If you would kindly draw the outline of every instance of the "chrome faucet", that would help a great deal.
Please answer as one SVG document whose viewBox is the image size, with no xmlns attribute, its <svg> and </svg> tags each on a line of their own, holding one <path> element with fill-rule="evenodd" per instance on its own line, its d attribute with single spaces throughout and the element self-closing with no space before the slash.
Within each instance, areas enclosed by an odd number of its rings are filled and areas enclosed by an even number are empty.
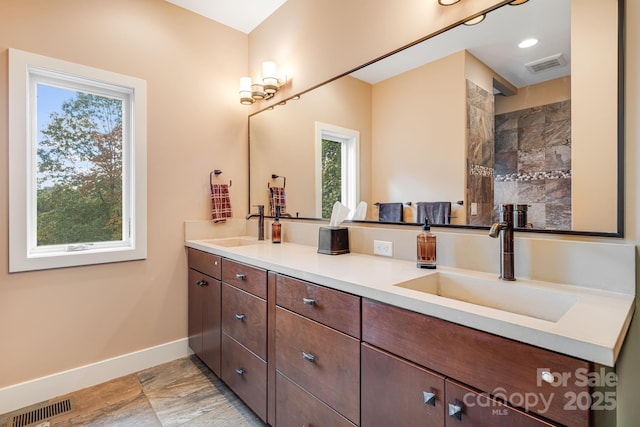
<svg viewBox="0 0 640 427">
<path fill-rule="evenodd" d="M 258 209 L 258 213 L 256 214 L 249 214 L 246 218 L 247 220 L 251 218 L 256 217 L 258 218 L 258 240 L 264 240 L 264 205 L 256 205 Z"/>
<path fill-rule="evenodd" d="M 489 236 L 493 238 L 500 236 L 500 280 L 512 281 L 516 280 L 514 273 L 514 261 L 513 212 L 513 204 L 500 204 L 500 222 L 495 223 L 490 227 Z"/>
</svg>

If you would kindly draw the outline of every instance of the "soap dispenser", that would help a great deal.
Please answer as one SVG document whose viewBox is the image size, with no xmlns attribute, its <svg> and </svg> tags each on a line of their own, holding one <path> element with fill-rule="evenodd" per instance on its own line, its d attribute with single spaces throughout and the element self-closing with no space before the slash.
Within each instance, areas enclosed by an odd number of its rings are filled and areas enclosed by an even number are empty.
<svg viewBox="0 0 640 427">
<path fill-rule="evenodd" d="M 275 218 L 272 224 L 272 238 L 271 236 L 272 243 L 281 243 L 281 224 L 279 221 L 281 209 L 281 205 L 277 205 L 276 207 Z"/>
<path fill-rule="evenodd" d="M 430 225 L 428 217 L 426 217 L 425 222 L 422 228 L 422 232 L 417 237 L 417 267 L 419 268 L 436 269 L 436 237 L 430 230 Z"/>
</svg>

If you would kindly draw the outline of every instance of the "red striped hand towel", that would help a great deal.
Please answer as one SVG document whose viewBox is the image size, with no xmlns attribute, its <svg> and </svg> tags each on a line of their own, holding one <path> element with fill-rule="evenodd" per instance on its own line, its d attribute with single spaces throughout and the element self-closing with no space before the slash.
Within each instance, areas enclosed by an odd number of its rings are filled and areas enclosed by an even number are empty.
<svg viewBox="0 0 640 427">
<path fill-rule="evenodd" d="M 227 219 L 232 218 L 232 211 L 229 193 L 229 186 L 226 184 L 212 184 L 211 186 L 212 218 L 214 223 L 225 222 Z"/>
<path fill-rule="evenodd" d="M 276 206 L 280 206 L 281 208 L 280 213 L 283 214 L 286 212 L 286 199 L 284 187 L 270 187 L 270 200 L 269 198 L 270 210 L 271 216 L 275 216 Z"/>
</svg>

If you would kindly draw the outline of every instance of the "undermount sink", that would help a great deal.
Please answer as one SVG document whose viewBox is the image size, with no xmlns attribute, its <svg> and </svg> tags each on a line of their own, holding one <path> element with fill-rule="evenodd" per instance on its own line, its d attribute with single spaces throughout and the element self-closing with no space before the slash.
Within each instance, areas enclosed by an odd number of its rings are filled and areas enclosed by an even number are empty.
<svg viewBox="0 0 640 427">
<path fill-rule="evenodd" d="M 202 241 L 209 244 L 226 247 L 230 247 L 247 246 L 252 245 L 261 244 L 265 242 L 264 240 L 258 240 L 254 238 L 233 237 L 231 238 L 223 238 L 203 240 Z"/>
<path fill-rule="evenodd" d="M 503 282 L 498 279 L 492 279 L 448 272 L 436 272 L 436 273 L 397 284 L 395 286 L 459 301 L 552 322 L 556 322 L 578 301 L 579 297 L 575 295 L 567 294 L 524 284 L 518 281 L 514 282 Z"/>
</svg>

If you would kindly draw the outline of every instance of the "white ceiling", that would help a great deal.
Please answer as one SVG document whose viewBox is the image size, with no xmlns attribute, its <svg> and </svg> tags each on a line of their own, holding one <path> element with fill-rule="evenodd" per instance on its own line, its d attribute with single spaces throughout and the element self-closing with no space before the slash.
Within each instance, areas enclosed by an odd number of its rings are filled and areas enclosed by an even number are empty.
<svg viewBox="0 0 640 427">
<path fill-rule="evenodd" d="M 373 84 L 404 71 L 417 67 L 463 49 L 467 50 L 515 86 L 521 87 L 570 74 L 570 0 L 531 0 L 519 6 L 503 6 L 489 13 L 484 21 L 474 26 L 461 25 L 438 36 L 353 73 L 356 77 Z M 246 33 L 251 31 L 283 4 L 287 0 L 165 0 L 174 4 Z M 525 63 L 548 57 L 558 53 L 562 53 L 569 64 L 555 69 L 534 73 L 524 67 Z M 540 41 L 536 46 L 522 50 L 516 46 L 524 39 L 534 37 Z"/>
<path fill-rule="evenodd" d="M 282 5 L 287 0 L 165 0 L 180 7 L 187 9 L 235 29 L 248 34 L 250 32 Z"/>
<path fill-rule="evenodd" d="M 373 84 L 386 79 L 403 71 L 407 71 L 461 50 L 466 49 L 516 87 L 521 87 L 564 76 L 570 74 L 570 0 L 531 0 L 519 6 L 503 6 L 487 14 L 485 20 L 479 24 L 472 26 L 461 25 L 433 38 L 386 58 L 352 74 L 355 77 Z M 548 57 L 561 52 L 567 61 L 566 66 L 535 73 L 528 70 L 523 64 Z M 530 48 L 522 49 L 517 46 L 522 40 L 533 37 L 539 40 L 538 44 Z"/>
</svg>

